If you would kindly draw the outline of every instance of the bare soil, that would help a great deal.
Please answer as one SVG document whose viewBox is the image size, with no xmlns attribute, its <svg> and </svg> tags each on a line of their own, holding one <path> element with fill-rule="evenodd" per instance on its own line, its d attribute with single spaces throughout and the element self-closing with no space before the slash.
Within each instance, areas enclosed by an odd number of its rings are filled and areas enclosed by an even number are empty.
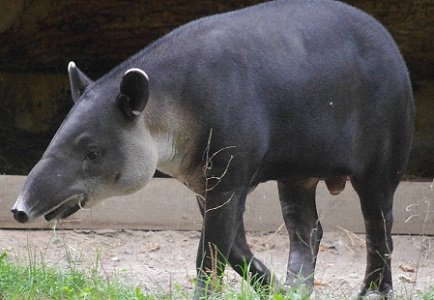
<svg viewBox="0 0 434 300">
<path fill-rule="evenodd" d="M 101 275 L 108 278 L 116 276 L 129 285 L 140 286 L 143 290 L 155 293 L 170 292 L 179 285 L 191 290 L 195 273 L 195 256 L 200 232 L 194 231 L 180 231 L 76 230 L 40 231 L 28 230 L 0 230 L 0 251 L 6 251 L 13 260 L 25 264 L 39 262 L 61 268 L 72 266 L 85 270 L 98 266 Z M 324 235 L 317 263 L 314 294 L 316 298 L 339 299 L 351 299 L 357 294 L 363 277 L 365 265 L 365 249 L 364 236 L 352 233 L 343 229 L 339 232 L 329 232 Z M 394 236 L 393 268 L 394 284 L 396 294 L 410 296 L 434 286 L 434 237 L 410 236 Z M 273 270 L 280 279 L 284 280 L 289 245 L 286 232 L 283 228 L 280 232 L 268 233 L 248 232 L 248 241 L 254 253 Z M 240 279 L 235 272 L 229 269 L 226 273 L 226 283 L 235 287 L 240 284 Z"/>
</svg>

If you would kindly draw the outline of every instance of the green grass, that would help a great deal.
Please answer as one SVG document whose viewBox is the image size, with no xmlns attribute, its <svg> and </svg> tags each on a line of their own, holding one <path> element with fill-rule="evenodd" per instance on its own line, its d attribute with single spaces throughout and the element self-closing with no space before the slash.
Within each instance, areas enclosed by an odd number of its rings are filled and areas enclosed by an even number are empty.
<svg viewBox="0 0 434 300">
<path fill-rule="evenodd" d="M 145 293 L 138 287 L 127 286 L 115 277 L 109 280 L 100 276 L 96 266 L 87 272 L 77 270 L 73 263 L 63 271 L 40 263 L 36 263 L 33 259 L 29 259 L 29 263 L 23 265 L 13 262 L 4 251 L 0 256 L 0 300 L 107 300 L 160 300 L 183 299 L 191 299 L 192 291 L 176 284 L 172 292 L 164 294 L 157 291 L 153 293 Z M 216 300 L 260 300 L 259 296 L 252 290 L 247 282 L 243 282 L 238 290 L 223 285 L 222 292 L 216 294 L 209 299 Z M 262 299 L 270 300 L 308 300 L 309 296 L 299 291 L 295 291 L 284 295 L 276 293 L 272 293 Z M 401 296 L 396 299 L 411 299 L 434 300 L 434 287 L 420 294 L 415 298 L 411 296 Z M 334 298 L 323 295 L 319 299 Z"/>
<path fill-rule="evenodd" d="M 432 287 L 431 291 L 427 291 L 426 293 L 422 294 L 421 293 L 421 298 L 425 300 L 434 300 L 434 287 Z"/>
<path fill-rule="evenodd" d="M 135 299 L 139 300 L 146 299 L 154 299 L 144 296 L 140 289 L 129 288 L 123 285 L 117 280 L 109 281 L 102 278 L 96 274 L 96 270 L 92 270 L 87 274 L 80 272 L 72 267 L 62 271 L 47 266 L 43 264 L 30 264 L 23 266 L 13 263 L 9 260 L 7 254 L 4 253 L 0 255 L 0 299 L 34 300 L 77 299 L 87 299 L 91 300 L 110 299 Z"/>
<path fill-rule="evenodd" d="M 174 285 L 173 291 L 168 294 L 164 294 L 157 291 L 153 293 L 145 293 L 138 287 L 133 287 L 122 284 L 118 278 L 106 279 L 100 276 L 96 267 L 87 272 L 79 271 L 72 262 L 65 270 L 60 270 L 42 263 L 37 263 L 35 259 L 30 255 L 29 262 L 25 264 L 15 263 L 8 256 L 6 251 L 0 255 L 0 300 L 73 300 L 115 300 L 119 299 L 138 300 L 155 300 L 188 299 L 192 299 L 192 291 L 179 285 Z M 218 300 L 222 299 L 233 300 L 261 299 L 253 291 L 247 283 L 243 283 L 238 291 L 229 287 L 224 287 L 222 292 L 214 295 L 209 299 Z M 271 294 L 267 299 L 274 300 L 308 300 L 308 296 L 295 292 L 290 295 Z"/>
</svg>

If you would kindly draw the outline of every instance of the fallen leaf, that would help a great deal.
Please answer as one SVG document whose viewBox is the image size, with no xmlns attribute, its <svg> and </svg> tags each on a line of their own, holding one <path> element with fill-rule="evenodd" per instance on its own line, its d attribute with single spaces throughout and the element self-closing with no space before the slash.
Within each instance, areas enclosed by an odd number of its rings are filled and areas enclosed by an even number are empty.
<svg viewBox="0 0 434 300">
<path fill-rule="evenodd" d="M 406 283 L 415 283 L 415 281 L 410 278 L 403 275 L 401 275 L 398 277 L 401 282 Z"/>
<path fill-rule="evenodd" d="M 406 265 L 400 264 L 399 267 L 402 271 L 409 273 L 413 273 L 417 270 L 415 268 L 408 265 Z"/>
<path fill-rule="evenodd" d="M 329 250 L 333 250 L 337 248 L 336 247 L 331 245 L 330 246 L 326 246 L 320 245 L 319 250 L 320 252 L 324 252 Z"/>
<path fill-rule="evenodd" d="M 156 251 L 160 249 L 160 247 L 158 243 L 154 243 L 150 242 L 145 245 L 146 250 L 149 252 L 151 252 Z"/>
<path fill-rule="evenodd" d="M 315 280 L 314 282 L 314 286 L 320 288 L 324 288 L 329 286 L 330 285 L 324 282 L 318 281 L 320 280 Z"/>
</svg>

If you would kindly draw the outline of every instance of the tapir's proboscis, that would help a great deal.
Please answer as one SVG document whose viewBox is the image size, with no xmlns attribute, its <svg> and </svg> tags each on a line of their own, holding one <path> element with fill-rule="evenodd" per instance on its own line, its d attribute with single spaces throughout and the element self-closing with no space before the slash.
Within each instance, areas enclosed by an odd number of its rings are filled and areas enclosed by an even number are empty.
<svg viewBox="0 0 434 300">
<path fill-rule="evenodd" d="M 196 195 L 204 219 L 196 262 L 197 282 L 194 297 L 199 300 L 216 290 L 215 278 L 220 278 L 227 263 L 241 275 L 251 274 L 258 289 L 276 287 L 283 290 L 302 285 L 312 290 L 314 270 L 322 232 L 316 209 L 315 192 L 319 180 L 324 180 L 332 195 L 342 191 L 348 179 L 359 196 L 366 229 L 367 265 L 360 296 L 388 297 L 392 296 L 391 253 L 393 248 L 391 235 L 393 195 L 405 170 L 412 141 L 414 114 L 414 104 L 408 71 L 399 50 L 389 33 L 375 19 L 355 8 L 336 1 L 289 0 L 269 2 L 236 11 L 200 19 L 182 26 L 151 44 L 95 82 L 90 79 L 71 62 L 68 67 L 72 97 L 75 103 L 40 160 L 30 172 L 12 211 L 16 220 L 23 223 L 44 216 L 47 220 L 65 218 L 83 207 L 88 207 L 105 198 L 131 193 L 141 188 L 158 172 L 177 179 L 190 188 Z M 277 181 L 280 203 L 290 242 L 286 282 L 280 286 L 271 271 L 251 253 L 246 241 L 243 220 L 246 197 L 258 184 L 270 180 Z"/>
</svg>

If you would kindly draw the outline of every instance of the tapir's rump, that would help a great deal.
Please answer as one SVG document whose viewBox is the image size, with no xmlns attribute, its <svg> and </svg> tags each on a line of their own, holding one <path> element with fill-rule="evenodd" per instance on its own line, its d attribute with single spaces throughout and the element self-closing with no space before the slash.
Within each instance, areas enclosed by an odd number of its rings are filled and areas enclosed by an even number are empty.
<svg viewBox="0 0 434 300">
<path fill-rule="evenodd" d="M 319 180 L 324 179 L 332 194 L 340 193 L 349 179 L 360 198 L 367 236 L 367 267 L 361 295 L 372 293 L 388 297 L 392 290 L 390 263 L 393 194 L 405 169 L 412 140 L 414 108 L 410 79 L 404 61 L 393 39 L 383 26 L 370 16 L 343 3 L 325 0 L 290 0 L 269 2 L 237 11 L 199 19 L 177 29 L 153 43 L 95 82 L 91 80 L 72 63 L 68 67 L 74 106 L 38 163 L 31 172 L 12 211 L 19 222 L 26 222 L 43 215 L 48 219 L 66 217 L 82 207 L 111 196 L 130 193 L 144 186 L 157 171 L 178 179 L 196 193 L 204 221 L 197 260 L 198 276 L 195 298 L 202 297 L 214 289 L 214 282 L 207 282 L 207 275 L 221 275 L 226 261 L 240 274 L 253 274 L 254 286 L 271 286 L 275 280 L 274 275 L 251 252 L 246 243 L 242 216 L 247 194 L 259 184 L 269 180 L 277 180 L 282 211 L 291 242 L 285 288 L 303 284 L 312 289 L 315 264 L 322 232 L 315 205 L 315 189 Z"/>
</svg>

